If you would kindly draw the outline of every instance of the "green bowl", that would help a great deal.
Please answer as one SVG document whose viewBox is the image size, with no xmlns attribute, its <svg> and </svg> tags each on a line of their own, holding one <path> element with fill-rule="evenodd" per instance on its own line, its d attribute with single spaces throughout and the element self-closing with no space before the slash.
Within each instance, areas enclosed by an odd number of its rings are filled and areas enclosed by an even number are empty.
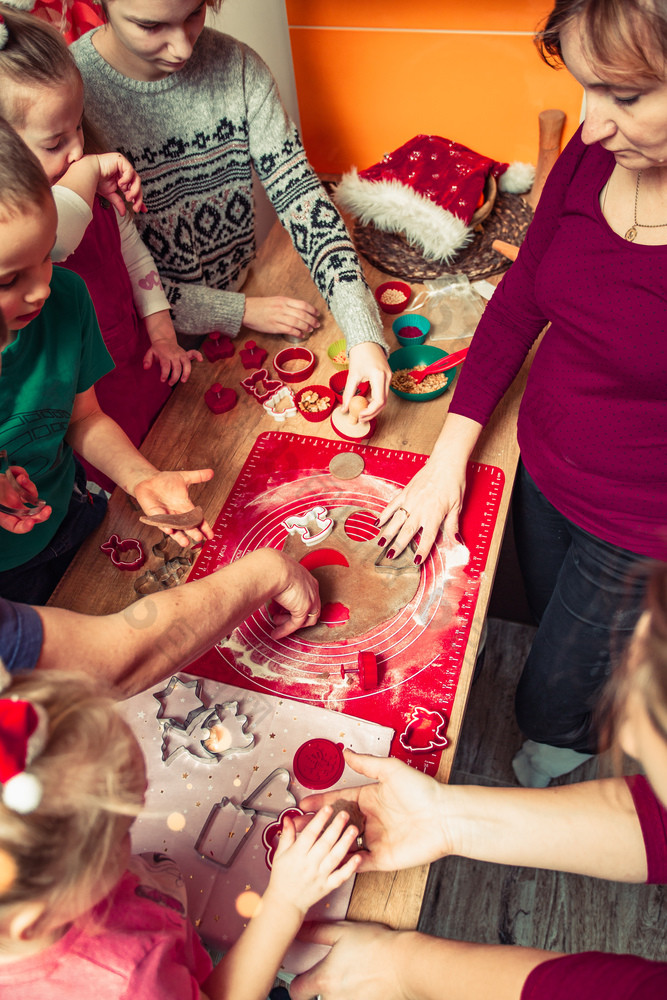
<svg viewBox="0 0 667 1000">
<path fill-rule="evenodd" d="M 397 340 L 401 346 L 417 346 L 424 343 L 431 326 L 430 321 L 424 316 L 420 314 L 410 313 L 399 317 L 392 323 L 392 328 Z M 418 330 L 419 334 L 413 337 L 407 337 L 403 336 L 403 331 L 406 327 Z"/>
<path fill-rule="evenodd" d="M 388 362 L 392 372 L 403 369 L 413 369 L 420 365 L 429 365 L 441 358 L 447 357 L 449 353 L 430 345 L 423 344 L 415 346 L 403 347 L 389 354 Z M 457 369 L 453 368 L 443 373 L 446 379 L 445 383 L 439 388 L 431 392 L 413 393 L 408 393 L 397 389 L 392 385 L 390 390 L 400 397 L 407 400 L 417 402 L 424 402 L 435 398 L 445 393 L 456 374 Z"/>
</svg>

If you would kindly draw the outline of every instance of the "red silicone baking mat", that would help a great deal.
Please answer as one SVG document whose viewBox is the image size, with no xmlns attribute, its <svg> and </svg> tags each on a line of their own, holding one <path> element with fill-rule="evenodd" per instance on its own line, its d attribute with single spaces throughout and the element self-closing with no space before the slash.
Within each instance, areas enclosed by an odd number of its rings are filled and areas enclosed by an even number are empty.
<svg viewBox="0 0 667 1000">
<path fill-rule="evenodd" d="M 246 688 L 316 704 L 395 729 L 391 753 L 430 775 L 437 771 L 482 576 L 485 566 L 504 485 L 503 470 L 484 464 L 470 463 L 460 530 L 470 554 L 465 565 L 460 565 L 461 549 L 450 549 L 440 537 L 420 569 L 416 592 L 405 606 L 387 618 L 378 606 L 374 624 L 363 635 L 337 640 L 335 626 L 322 642 L 309 641 L 308 631 L 276 641 L 270 638 L 272 624 L 268 607 L 259 609 L 225 639 L 190 666 L 189 671 Z M 205 545 L 189 578 L 195 580 L 261 546 L 281 549 L 289 536 L 284 521 L 305 515 L 315 507 L 354 509 L 352 536 L 362 544 L 375 538 L 374 518 L 427 460 L 424 455 L 276 431 L 260 434 L 214 525 L 214 538 Z M 343 452 L 356 452 L 365 460 L 362 473 L 349 481 L 334 477 L 328 469 L 332 458 Z M 355 669 L 359 651 L 373 651 L 378 663 L 378 687 L 363 691 Z M 321 547 L 332 548 L 332 537 L 321 542 Z M 387 587 L 391 587 L 391 572 L 387 573 Z M 318 546 L 308 548 L 308 559 Z"/>
</svg>

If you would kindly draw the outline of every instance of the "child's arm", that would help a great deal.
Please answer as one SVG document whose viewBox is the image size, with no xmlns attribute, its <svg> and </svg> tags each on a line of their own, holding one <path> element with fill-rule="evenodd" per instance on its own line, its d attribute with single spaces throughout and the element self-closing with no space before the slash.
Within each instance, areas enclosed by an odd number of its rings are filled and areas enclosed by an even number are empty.
<svg viewBox="0 0 667 1000">
<path fill-rule="evenodd" d="M 194 506 L 188 495 L 188 486 L 207 481 L 214 475 L 212 469 L 180 472 L 176 471 L 160 472 L 137 450 L 119 426 L 99 408 L 94 386 L 76 395 L 66 438 L 69 444 L 88 461 L 116 482 L 126 492 L 135 498 L 148 516 L 166 513 L 184 513 Z M 162 529 L 183 546 L 212 537 L 210 526 L 204 520 L 199 527 L 185 530 Z"/>
<path fill-rule="evenodd" d="M 124 156 L 116 151 L 104 154 L 84 156 L 72 164 L 62 178 L 58 181 L 58 185 L 69 188 L 79 195 L 91 208 L 96 193 L 107 199 L 123 216 L 126 210 L 125 202 L 131 203 L 134 212 L 146 212 L 140 179 L 134 168 Z"/>
<path fill-rule="evenodd" d="M 255 914 L 241 936 L 204 983 L 201 998 L 213 1000 L 263 1000 L 268 995 L 286 951 L 294 939 L 310 906 L 341 885 L 356 871 L 361 860 L 358 852 L 344 861 L 359 831 L 354 826 L 344 827 L 350 816 L 343 811 L 336 815 L 327 830 L 322 831 L 332 812 L 329 806 L 318 812 L 297 837 L 293 821 L 285 816 L 279 847 L 275 857 L 269 885 Z"/>
<path fill-rule="evenodd" d="M 133 299 L 137 313 L 144 321 L 151 346 L 144 356 L 144 368 L 148 370 L 155 361 L 159 364 L 161 381 L 168 381 L 171 386 L 180 381 L 185 382 L 189 378 L 192 360 L 203 361 L 201 353 L 196 350 L 186 351 L 178 344 L 167 299 L 153 258 L 143 242 L 131 216 L 117 218 L 121 243 L 121 251 L 133 290 Z"/>
</svg>

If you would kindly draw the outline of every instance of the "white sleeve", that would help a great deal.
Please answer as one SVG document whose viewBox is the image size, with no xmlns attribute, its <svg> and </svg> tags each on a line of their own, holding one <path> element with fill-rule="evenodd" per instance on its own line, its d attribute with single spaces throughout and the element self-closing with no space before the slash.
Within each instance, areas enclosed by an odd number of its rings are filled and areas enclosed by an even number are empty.
<svg viewBox="0 0 667 1000">
<path fill-rule="evenodd" d="M 143 242 L 135 225 L 129 210 L 123 216 L 116 210 L 121 242 L 121 252 L 131 281 L 134 302 L 138 315 L 142 318 L 170 308 L 154 261 L 149 251 Z"/>
<path fill-rule="evenodd" d="M 64 186 L 56 184 L 51 188 L 56 206 L 58 219 L 57 228 L 56 242 L 51 255 L 53 261 L 58 262 L 64 261 L 76 250 L 82 239 L 85 232 L 93 217 L 92 211 L 85 200 L 73 190 Z"/>
</svg>

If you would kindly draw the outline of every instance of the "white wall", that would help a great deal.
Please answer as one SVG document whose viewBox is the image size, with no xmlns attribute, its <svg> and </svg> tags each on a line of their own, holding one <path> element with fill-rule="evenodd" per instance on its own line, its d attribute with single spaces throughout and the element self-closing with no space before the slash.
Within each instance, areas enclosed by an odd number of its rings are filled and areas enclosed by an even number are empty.
<svg viewBox="0 0 667 1000">
<path fill-rule="evenodd" d="M 293 120 L 299 125 L 299 114 L 288 26 L 284 0 L 224 0 L 221 10 L 216 14 L 209 11 L 207 24 L 231 35 L 246 43 L 256 50 L 267 63 L 276 79 L 283 102 Z M 257 244 L 261 243 L 276 219 L 275 213 L 259 181 L 255 177 L 256 221 Z"/>
</svg>

